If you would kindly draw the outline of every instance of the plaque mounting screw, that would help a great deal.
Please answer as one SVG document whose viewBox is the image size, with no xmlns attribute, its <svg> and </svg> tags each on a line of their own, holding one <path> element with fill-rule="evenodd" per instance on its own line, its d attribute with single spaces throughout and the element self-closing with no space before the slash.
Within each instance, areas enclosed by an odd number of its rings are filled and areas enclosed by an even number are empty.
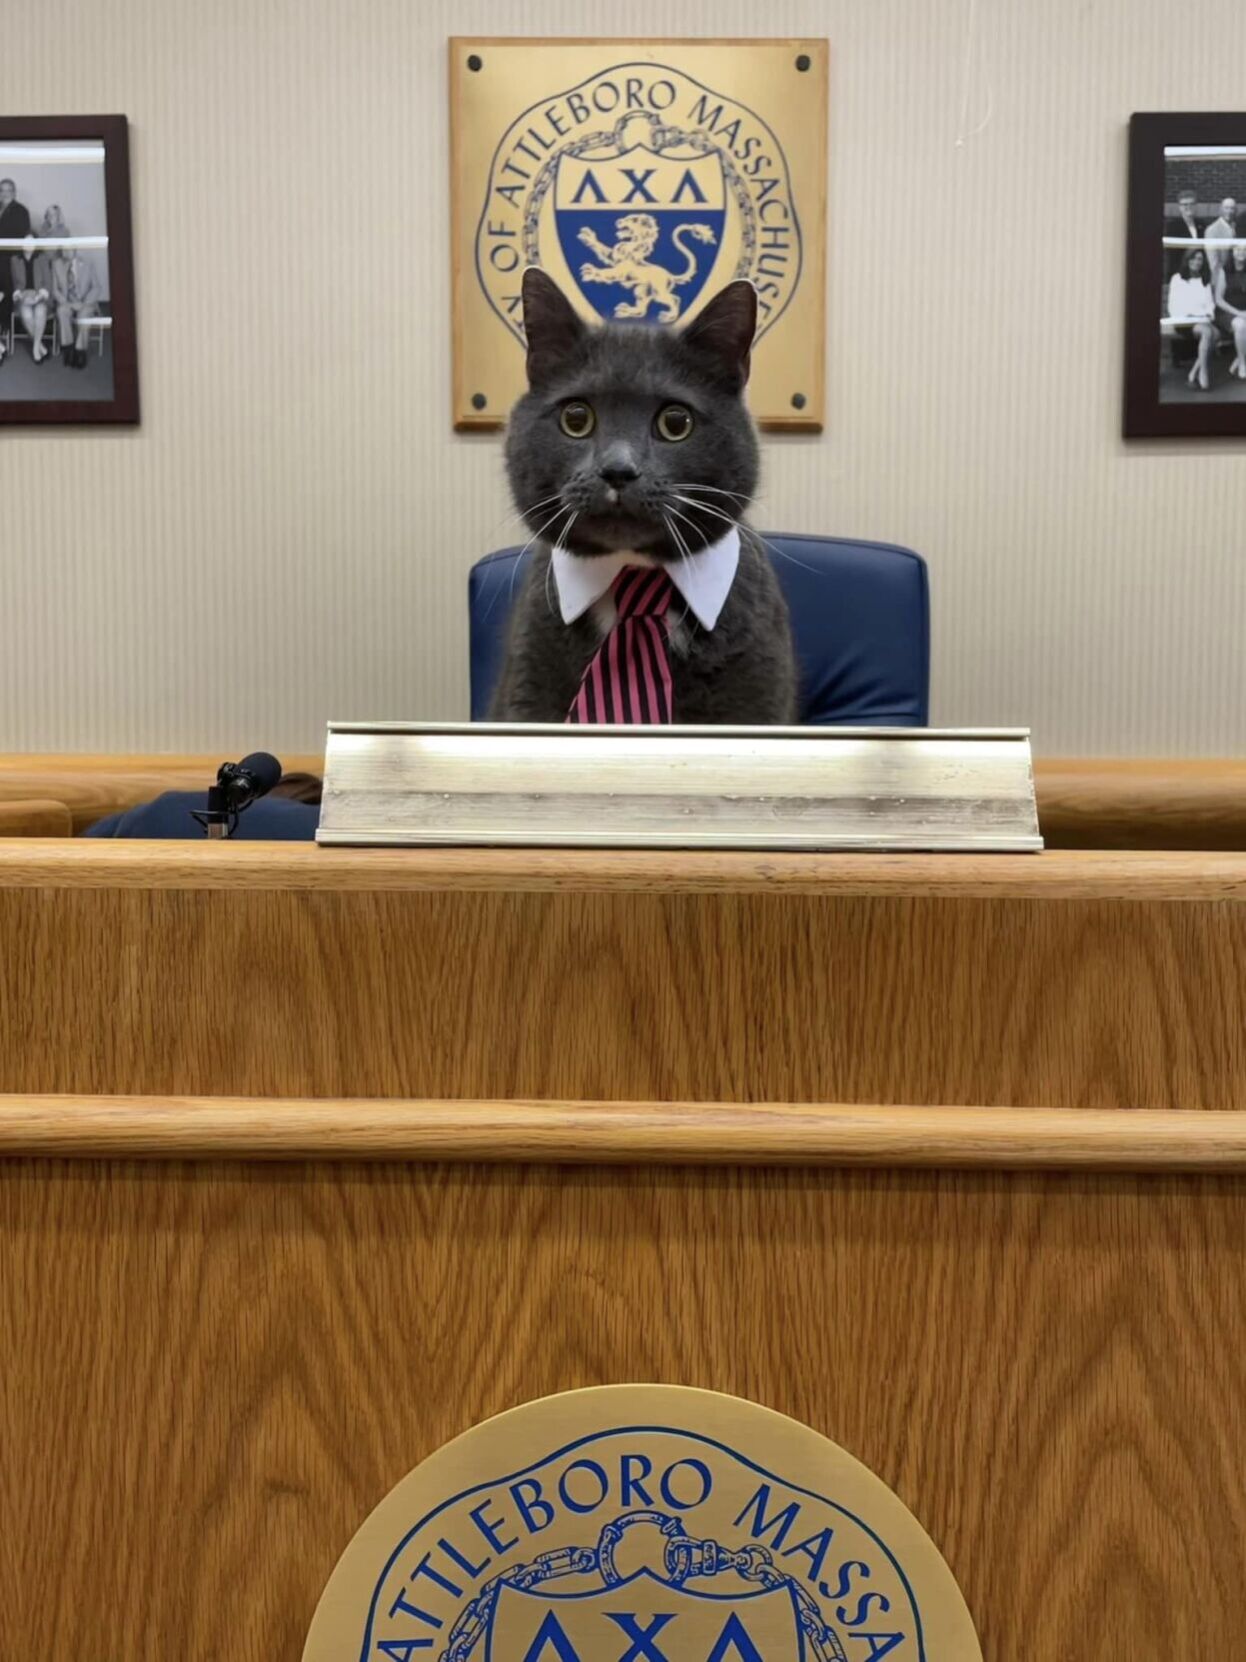
<svg viewBox="0 0 1246 1662">
<path fill-rule="evenodd" d="M 800 392 L 795 392 L 791 398 L 791 404 L 795 409 L 801 410 L 805 407 L 807 402 L 806 395 Z"/>
<path fill-rule="evenodd" d="M 483 67 L 483 60 L 478 54 L 470 54 L 466 61 L 468 69 L 473 72 L 479 72 Z"/>
<path fill-rule="evenodd" d="M 471 402 L 473 408 L 477 410 L 482 410 L 486 407 L 487 399 L 483 393 L 477 392 L 472 395 Z"/>
<path fill-rule="evenodd" d="M 808 71 L 811 66 L 811 58 L 806 54 L 801 53 L 795 59 L 795 66 L 798 71 L 803 72 Z"/>
</svg>

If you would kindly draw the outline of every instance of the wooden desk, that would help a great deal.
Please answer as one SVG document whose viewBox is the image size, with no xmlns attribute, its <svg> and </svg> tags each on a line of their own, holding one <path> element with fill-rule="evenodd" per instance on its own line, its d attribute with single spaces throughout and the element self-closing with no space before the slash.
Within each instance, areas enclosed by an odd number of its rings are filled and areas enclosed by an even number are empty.
<svg viewBox="0 0 1246 1662">
<path fill-rule="evenodd" d="M 367 1511 L 425 1452 L 505 1405 L 574 1385 L 633 1377 L 706 1385 L 756 1398 L 817 1426 L 877 1470 L 926 1524 L 963 1587 L 991 1662 L 1236 1655 L 1240 1642 L 1246 1395 L 1246 857 L 1232 856 L 847 857 L 335 851 L 296 846 L 27 843 L 0 847 L 0 1479 L 0 1609 L 30 1662 L 70 1655 L 295 1660 L 327 1571 Z"/>
</svg>

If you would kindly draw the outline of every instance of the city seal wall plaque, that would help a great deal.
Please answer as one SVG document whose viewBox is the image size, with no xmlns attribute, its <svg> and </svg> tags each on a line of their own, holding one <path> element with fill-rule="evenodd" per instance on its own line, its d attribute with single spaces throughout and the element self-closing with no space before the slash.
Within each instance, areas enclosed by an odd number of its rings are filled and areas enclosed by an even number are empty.
<svg viewBox="0 0 1246 1662">
<path fill-rule="evenodd" d="M 455 426 L 498 427 L 525 384 L 521 278 L 528 265 L 545 269 L 586 321 L 683 326 L 728 282 L 747 278 L 758 291 L 758 329 L 748 393 L 753 415 L 768 428 L 820 429 L 823 417 L 828 51 L 825 40 L 457 39 L 450 40 L 451 182 Z"/>
<path fill-rule="evenodd" d="M 359 1529 L 328 1580 L 305 1645 L 306 1662 L 737 1662 L 982 1662 L 971 1618 L 952 1574 L 921 1525 L 881 1480 L 826 1437 L 776 1412 L 734 1397 L 676 1386 L 620 1385 L 581 1390 L 531 1402 L 484 1422 L 438 1450 L 396 1485 Z"/>
</svg>

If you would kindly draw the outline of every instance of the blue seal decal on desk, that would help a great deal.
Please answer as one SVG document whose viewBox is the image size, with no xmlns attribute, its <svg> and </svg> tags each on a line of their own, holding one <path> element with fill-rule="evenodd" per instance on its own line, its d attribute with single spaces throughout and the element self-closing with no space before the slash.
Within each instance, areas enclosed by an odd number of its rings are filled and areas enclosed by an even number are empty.
<svg viewBox="0 0 1246 1662">
<path fill-rule="evenodd" d="M 767 1409 L 729 1396 L 672 1386 L 623 1385 L 579 1391 L 526 1404 L 468 1431 L 433 1454 L 398 1484 L 365 1522 L 337 1565 L 317 1608 L 303 1662 L 610 1662 L 982 1662 L 971 1618 L 950 1570 L 913 1515 L 882 1481 L 820 1433 Z"/>
</svg>

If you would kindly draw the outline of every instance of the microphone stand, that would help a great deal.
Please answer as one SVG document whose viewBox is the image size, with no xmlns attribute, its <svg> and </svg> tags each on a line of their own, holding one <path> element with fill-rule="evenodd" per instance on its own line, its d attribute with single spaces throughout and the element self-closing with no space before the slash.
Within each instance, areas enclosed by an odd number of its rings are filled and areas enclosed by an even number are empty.
<svg viewBox="0 0 1246 1662">
<path fill-rule="evenodd" d="M 230 807 L 227 791 L 218 783 L 208 787 L 206 812 L 192 810 L 192 818 L 203 827 L 209 840 L 231 838 L 238 825 L 238 813 Z"/>
<path fill-rule="evenodd" d="M 191 816 L 204 830 L 209 839 L 220 840 L 233 837 L 237 830 L 240 814 L 256 800 L 276 788 L 282 778 L 282 768 L 278 759 L 264 752 L 255 752 L 238 763 L 226 762 L 219 767 L 215 783 L 208 788 L 206 811 L 191 810 Z"/>
</svg>

